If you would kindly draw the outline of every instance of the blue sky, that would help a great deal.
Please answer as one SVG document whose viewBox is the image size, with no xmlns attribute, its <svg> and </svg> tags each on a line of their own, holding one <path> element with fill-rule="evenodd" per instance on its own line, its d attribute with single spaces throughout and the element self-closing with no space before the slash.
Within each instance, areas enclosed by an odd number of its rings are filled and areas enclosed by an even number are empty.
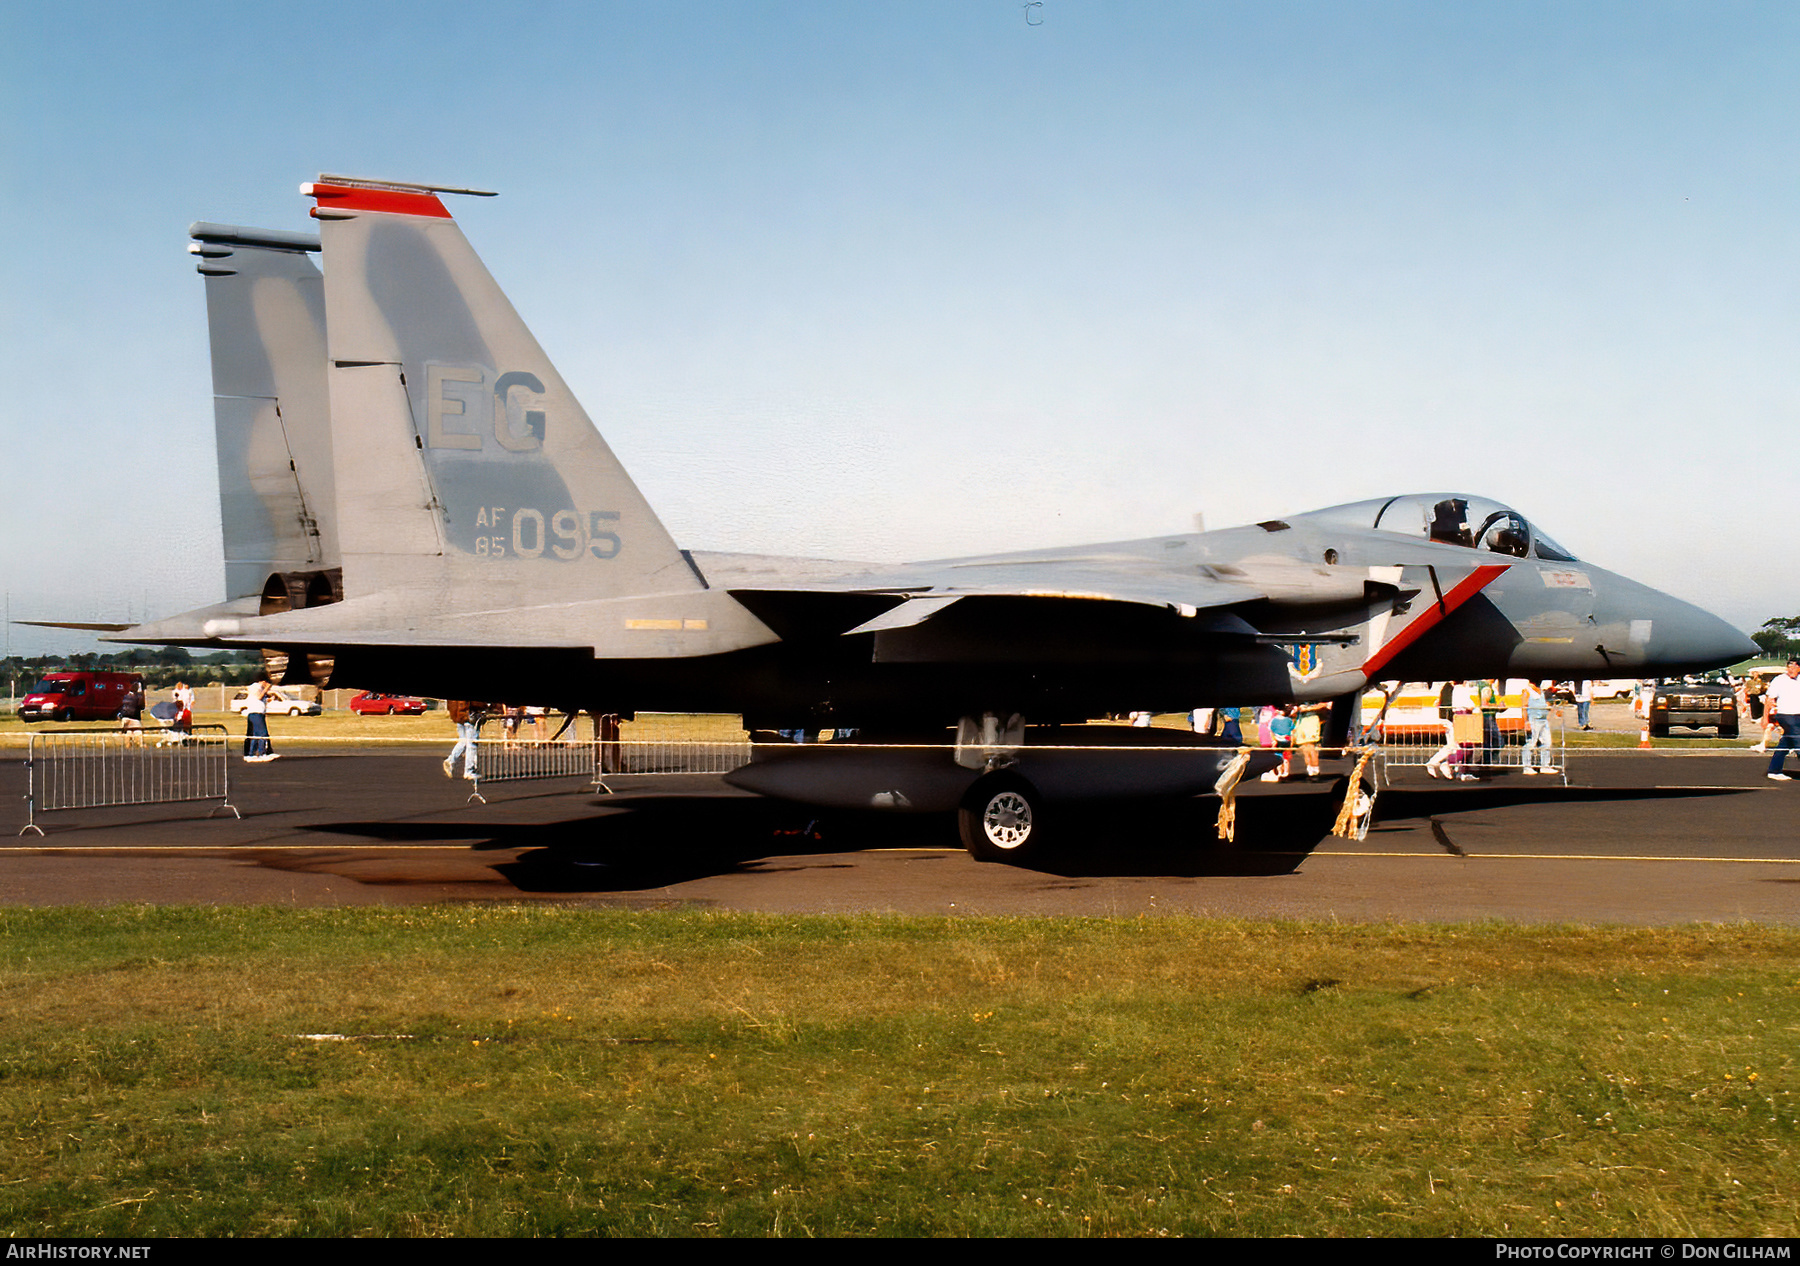
<svg viewBox="0 0 1800 1266">
<path fill-rule="evenodd" d="M 1243 522 L 1391 492 L 1458 489 L 1507 500 L 1586 558 L 1705 605 L 1745 627 L 1800 610 L 1800 585 L 1779 552 L 1792 526 L 1800 237 L 1800 8 L 1773 4 L 1109 3 L 655 4 L 193 6 L 0 1 L 0 321 L 16 380 L 1 414 L 0 580 L 15 618 L 139 619 L 222 597 L 203 296 L 184 246 L 192 219 L 307 229 L 298 183 L 324 171 L 497 188 L 500 198 L 455 202 L 465 230 L 678 539 L 690 547 L 896 559 L 1111 539 Z M 88 647 L 81 637 L 13 627 L 14 653 Z"/>
</svg>

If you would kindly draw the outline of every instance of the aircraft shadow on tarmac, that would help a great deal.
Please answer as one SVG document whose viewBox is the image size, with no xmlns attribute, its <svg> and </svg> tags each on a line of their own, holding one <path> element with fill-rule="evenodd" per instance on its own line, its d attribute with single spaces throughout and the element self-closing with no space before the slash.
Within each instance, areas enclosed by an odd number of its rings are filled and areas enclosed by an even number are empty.
<svg viewBox="0 0 1800 1266">
<path fill-rule="evenodd" d="M 1460 813 L 1538 803 L 1591 803 L 1697 799 L 1752 794 L 1752 788 L 1605 788 L 1492 784 L 1465 788 L 1390 788 L 1381 793 L 1377 819 L 1384 822 L 1429 818 L 1437 814 Z"/>
<path fill-rule="evenodd" d="M 322 824 L 308 829 L 404 842 L 467 838 L 475 851 L 523 851 L 492 868 L 521 891 L 535 893 L 638 892 L 707 877 L 760 872 L 767 858 L 821 856 L 880 849 L 955 849 L 955 822 L 949 815 L 901 815 L 814 810 L 765 799 L 643 796 L 596 803 L 603 811 L 550 823 L 499 827 L 490 822 L 416 824 L 365 822 Z M 1234 843 L 1217 839 L 1217 798 L 1063 809 L 1055 845 L 1029 865 L 1032 871 L 1064 877 L 1137 876 L 1274 876 L 1293 873 L 1330 834 L 1342 797 L 1341 781 L 1312 792 L 1239 798 Z M 1380 797 L 1377 827 L 1529 803 L 1634 801 L 1744 794 L 1735 790 L 1485 786 L 1468 788 L 1385 790 Z"/>
<path fill-rule="evenodd" d="M 600 812 L 551 823 L 509 827 L 486 823 L 385 823 L 366 821 L 319 824 L 305 829 L 403 843 L 467 839 L 476 851 L 525 850 L 494 868 L 523 892 L 606 892 L 663 887 L 702 877 L 758 871 L 766 858 L 819 856 L 880 849 L 959 850 L 953 816 L 818 810 L 752 797 L 708 798 L 642 796 L 598 803 Z M 1217 839 L 1217 798 L 1061 808 L 1052 845 L 1029 869 L 1067 877 L 1109 875 L 1261 875 L 1291 872 L 1329 833 L 1341 799 L 1326 785 L 1317 793 L 1239 799 L 1235 843 Z"/>
<path fill-rule="evenodd" d="M 582 838 L 554 844 L 533 831 L 504 842 L 509 847 L 528 841 L 540 846 L 497 868 L 525 892 L 656 888 L 705 875 L 760 871 L 763 858 L 832 855 L 876 849 L 957 850 L 954 820 L 951 816 L 792 812 L 771 830 L 768 823 L 697 821 L 690 805 L 653 806 L 635 814 L 569 824 Z M 1217 801 L 1207 800 L 1133 807 L 1130 812 L 1066 811 L 1062 818 L 1061 844 L 1032 862 L 1028 870 L 1067 877 L 1103 875 L 1257 875 L 1290 872 L 1329 830 L 1332 814 L 1321 810 L 1322 797 L 1294 798 L 1290 804 L 1241 805 L 1235 846 L 1216 840 Z"/>
</svg>

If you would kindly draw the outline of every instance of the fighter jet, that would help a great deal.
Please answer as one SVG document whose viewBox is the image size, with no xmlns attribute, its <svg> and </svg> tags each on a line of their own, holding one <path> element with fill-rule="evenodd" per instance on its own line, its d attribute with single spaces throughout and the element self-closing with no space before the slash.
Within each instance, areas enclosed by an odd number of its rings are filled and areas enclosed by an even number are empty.
<svg viewBox="0 0 1800 1266">
<path fill-rule="evenodd" d="M 1337 742 L 1371 681 L 1493 677 L 1571 678 L 1668 675 L 1720 666 L 1755 653 L 1747 636 L 1704 611 L 1576 558 L 1512 508 L 1457 492 L 1387 497 L 1210 532 L 898 565 L 683 550 L 670 536 L 473 250 L 440 195 L 481 191 L 324 175 L 307 185 L 319 238 L 200 224 L 192 230 L 208 281 L 230 600 L 122 633 L 118 641 L 263 648 L 277 677 L 402 693 L 525 701 L 573 710 L 740 713 L 751 731 L 853 731 L 857 741 L 804 750 L 765 744 L 730 780 L 744 788 L 815 804 L 958 811 L 965 843 L 979 856 L 1020 858 L 1039 845 L 1046 806 L 1067 800 L 1191 793 L 1208 788 L 1233 753 L 1189 740 L 1178 761 L 1109 757 L 1088 719 L 1129 710 L 1329 701 Z"/>
</svg>

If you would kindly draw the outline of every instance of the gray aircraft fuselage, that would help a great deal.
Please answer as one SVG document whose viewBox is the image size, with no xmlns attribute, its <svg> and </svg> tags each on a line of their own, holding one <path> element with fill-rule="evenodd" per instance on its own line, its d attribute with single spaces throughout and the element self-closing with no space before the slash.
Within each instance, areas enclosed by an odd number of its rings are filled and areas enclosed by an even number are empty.
<svg viewBox="0 0 1800 1266">
<path fill-rule="evenodd" d="M 1309 680 L 1295 669 L 1294 647 L 1351 629 L 1391 598 L 1363 595 L 1365 569 L 1402 566 L 1426 580 L 1400 608 L 1443 603 L 1428 582 L 1479 567 L 1502 570 L 1378 666 L 1373 680 L 1436 680 L 1485 677 L 1586 678 L 1675 674 L 1720 666 L 1756 653 L 1744 634 L 1694 606 L 1577 559 L 1537 557 L 1530 538 L 1525 557 L 1368 527 L 1381 509 L 1412 497 L 1360 503 L 1252 526 L 1143 540 L 864 570 L 810 560 L 695 554 L 697 570 L 780 636 L 780 641 L 716 655 L 673 658 L 608 658 L 573 650 L 430 647 L 338 648 L 337 679 L 407 692 L 519 699 L 604 712 L 721 711 L 742 713 L 751 728 L 830 726 L 939 730 L 959 715 L 1019 712 L 1036 723 L 1076 722 L 1109 712 L 1323 699 L 1341 692 L 1341 677 Z M 1198 576 L 1268 580 L 1271 573 L 1291 572 L 1292 591 L 1199 612 L 1073 596 L 971 593 L 925 621 L 877 632 L 849 631 L 928 589 L 941 593 L 948 577 L 975 586 L 991 575 L 1010 580 L 1036 567 L 1060 577 L 1069 569 L 1185 580 Z M 1364 663 L 1376 647 L 1344 647 Z"/>
</svg>

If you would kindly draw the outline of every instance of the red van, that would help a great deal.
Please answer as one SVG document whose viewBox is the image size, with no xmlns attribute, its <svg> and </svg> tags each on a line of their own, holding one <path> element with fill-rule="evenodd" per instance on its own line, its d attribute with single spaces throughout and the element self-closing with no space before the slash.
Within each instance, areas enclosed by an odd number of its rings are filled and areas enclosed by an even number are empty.
<svg viewBox="0 0 1800 1266">
<path fill-rule="evenodd" d="M 142 676 L 134 673 L 88 672 L 61 672 L 48 674 L 20 703 L 18 714 L 23 721 L 113 720 L 118 717 L 127 700 L 136 696 L 141 707 L 142 693 Z"/>
</svg>

